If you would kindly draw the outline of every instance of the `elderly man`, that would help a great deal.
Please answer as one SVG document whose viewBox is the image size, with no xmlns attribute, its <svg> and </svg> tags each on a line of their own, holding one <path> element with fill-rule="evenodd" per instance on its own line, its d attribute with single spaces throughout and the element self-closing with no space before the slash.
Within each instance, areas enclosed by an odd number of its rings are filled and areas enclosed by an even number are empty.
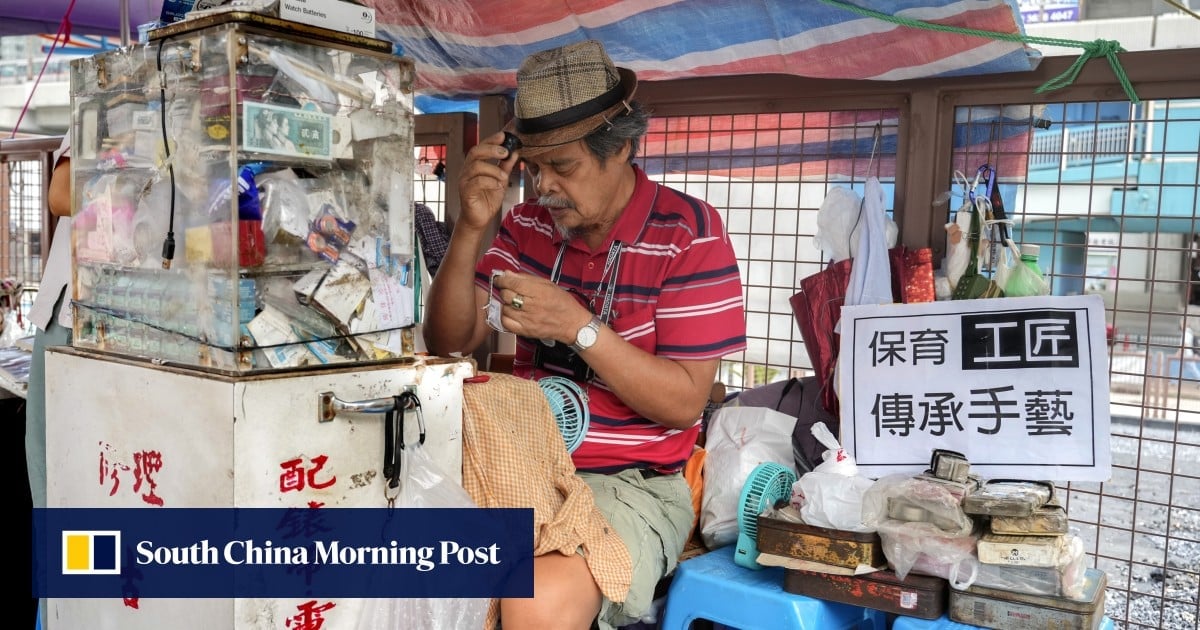
<svg viewBox="0 0 1200 630">
<path fill-rule="evenodd" d="M 535 558 L 534 598 L 501 601 L 503 628 L 587 628 L 596 617 L 602 629 L 634 622 L 649 610 L 655 583 L 674 568 L 694 518 L 689 491 L 680 472 L 696 441 L 699 421 L 722 357 L 746 347 L 741 283 L 735 255 L 718 214 L 708 203 L 650 181 L 634 161 L 649 118 L 633 97 L 638 82 L 633 71 L 615 67 L 600 42 L 587 41 L 530 55 L 518 70 L 514 121 L 508 126 L 521 148 L 509 152 L 499 132 L 471 149 L 459 186 L 463 206 L 437 279 L 430 290 L 424 335 L 429 349 L 438 354 L 473 351 L 495 327 L 518 335 L 513 374 L 534 380 L 553 375 L 574 379 L 587 392 L 591 427 L 572 457 L 578 473 L 591 487 L 597 505 L 624 542 L 633 561 L 632 585 L 622 602 L 603 597 L 582 555 L 551 553 Z M 511 208 L 481 260 L 477 258 L 490 222 L 499 214 L 510 173 L 520 160 L 532 175 L 538 197 Z"/>
</svg>

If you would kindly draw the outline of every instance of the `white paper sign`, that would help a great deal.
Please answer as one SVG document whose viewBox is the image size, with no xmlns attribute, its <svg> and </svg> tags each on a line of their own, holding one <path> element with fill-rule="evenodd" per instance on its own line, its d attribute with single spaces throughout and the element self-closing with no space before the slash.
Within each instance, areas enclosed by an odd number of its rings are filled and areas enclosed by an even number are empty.
<svg viewBox="0 0 1200 630">
<path fill-rule="evenodd" d="M 1090 296 L 983 299 L 913 304 L 846 306 L 842 311 L 842 333 L 838 367 L 842 445 L 854 456 L 861 474 L 874 477 L 898 473 L 915 473 L 927 469 L 933 448 L 957 450 L 968 458 L 972 471 L 986 478 L 1011 478 L 1062 481 L 1108 481 L 1111 469 L 1108 361 L 1102 297 Z"/>
</svg>

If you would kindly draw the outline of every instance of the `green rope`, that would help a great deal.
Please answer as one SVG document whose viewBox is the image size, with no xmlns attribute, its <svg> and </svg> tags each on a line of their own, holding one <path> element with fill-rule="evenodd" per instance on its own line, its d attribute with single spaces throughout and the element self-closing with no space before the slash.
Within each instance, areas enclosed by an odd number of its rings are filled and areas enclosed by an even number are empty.
<svg viewBox="0 0 1200 630">
<path fill-rule="evenodd" d="M 1140 101 L 1116 55 L 1125 51 L 1119 42 L 1111 40 L 1096 40 L 1091 42 L 990 31 L 938 24 L 891 15 L 855 5 L 841 0 L 820 0 L 826 3 L 863 16 L 877 19 L 899 25 L 940 32 L 951 33 L 1025 44 L 1038 44 L 1048 46 L 1082 48 L 1083 52 L 1067 70 L 1036 88 L 1035 94 L 1056 90 L 1071 85 L 1087 62 L 1095 58 L 1103 57 L 1107 59 L 1117 79 L 1132 103 L 1136 104 Z"/>
</svg>

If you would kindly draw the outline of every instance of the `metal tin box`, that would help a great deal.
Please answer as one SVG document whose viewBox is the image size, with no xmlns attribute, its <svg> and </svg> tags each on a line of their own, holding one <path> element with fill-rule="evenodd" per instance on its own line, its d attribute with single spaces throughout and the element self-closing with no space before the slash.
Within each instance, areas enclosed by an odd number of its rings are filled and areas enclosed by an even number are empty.
<svg viewBox="0 0 1200 630">
<path fill-rule="evenodd" d="M 1069 524 L 1065 509 L 1053 500 L 1042 507 L 1035 509 L 1032 515 L 1026 517 L 1006 516 L 994 516 L 991 521 L 991 533 L 1006 535 L 1038 535 L 1065 534 L 1069 532 Z"/>
<path fill-rule="evenodd" d="M 965 497 L 962 502 L 962 510 L 969 515 L 992 516 L 1008 516 L 1023 517 L 1032 515 L 1035 509 L 1047 503 L 1054 495 L 1054 486 L 1048 482 L 1040 481 L 1000 480 L 992 480 Z"/>
<path fill-rule="evenodd" d="M 1065 535 L 1005 535 L 985 532 L 980 538 L 977 544 L 977 554 L 980 562 L 985 564 L 1008 565 L 1031 567 L 1056 567 L 1065 564 L 1064 560 L 1070 553 L 1073 539 Z"/>
<path fill-rule="evenodd" d="M 1086 573 L 1083 599 L 1074 599 L 1026 594 L 976 586 L 972 586 L 965 591 L 952 590 L 949 599 L 949 618 L 954 621 L 1001 630 L 1021 630 L 1031 628 L 1053 628 L 1057 630 L 1094 630 L 1100 627 L 1104 612 L 1104 596 L 1106 584 L 1106 573 L 1097 569 L 1088 569 Z"/>
<path fill-rule="evenodd" d="M 887 566 L 879 536 L 875 533 L 863 533 L 831 529 L 759 516 L 757 545 L 760 552 L 783 556 L 840 567 L 853 568 L 862 565 L 877 567 Z"/>
<path fill-rule="evenodd" d="M 949 584 L 942 578 L 910 574 L 902 580 L 892 571 L 885 570 L 857 576 L 836 575 L 800 570 L 788 569 L 785 574 L 784 591 L 896 614 L 925 619 L 936 619 L 946 611 Z"/>
</svg>

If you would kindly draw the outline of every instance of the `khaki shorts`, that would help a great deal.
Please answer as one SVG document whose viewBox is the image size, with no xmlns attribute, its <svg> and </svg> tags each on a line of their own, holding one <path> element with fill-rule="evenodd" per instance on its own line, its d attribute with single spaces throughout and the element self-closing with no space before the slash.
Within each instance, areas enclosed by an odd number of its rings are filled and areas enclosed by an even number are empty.
<svg viewBox="0 0 1200 630">
<path fill-rule="evenodd" d="M 682 551 L 694 519 L 690 490 L 681 473 L 644 478 L 639 470 L 626 470 L 615 474 L 577 473 L 592 489 L 597 506 L 625 543 L 633 564 L 631 588 L 624 602 L 618 603 L 603 599 L 598 621 L 602 630 L 635 623 L 651 611 L 656 583 L 673 570 Z"/>
</svg>

